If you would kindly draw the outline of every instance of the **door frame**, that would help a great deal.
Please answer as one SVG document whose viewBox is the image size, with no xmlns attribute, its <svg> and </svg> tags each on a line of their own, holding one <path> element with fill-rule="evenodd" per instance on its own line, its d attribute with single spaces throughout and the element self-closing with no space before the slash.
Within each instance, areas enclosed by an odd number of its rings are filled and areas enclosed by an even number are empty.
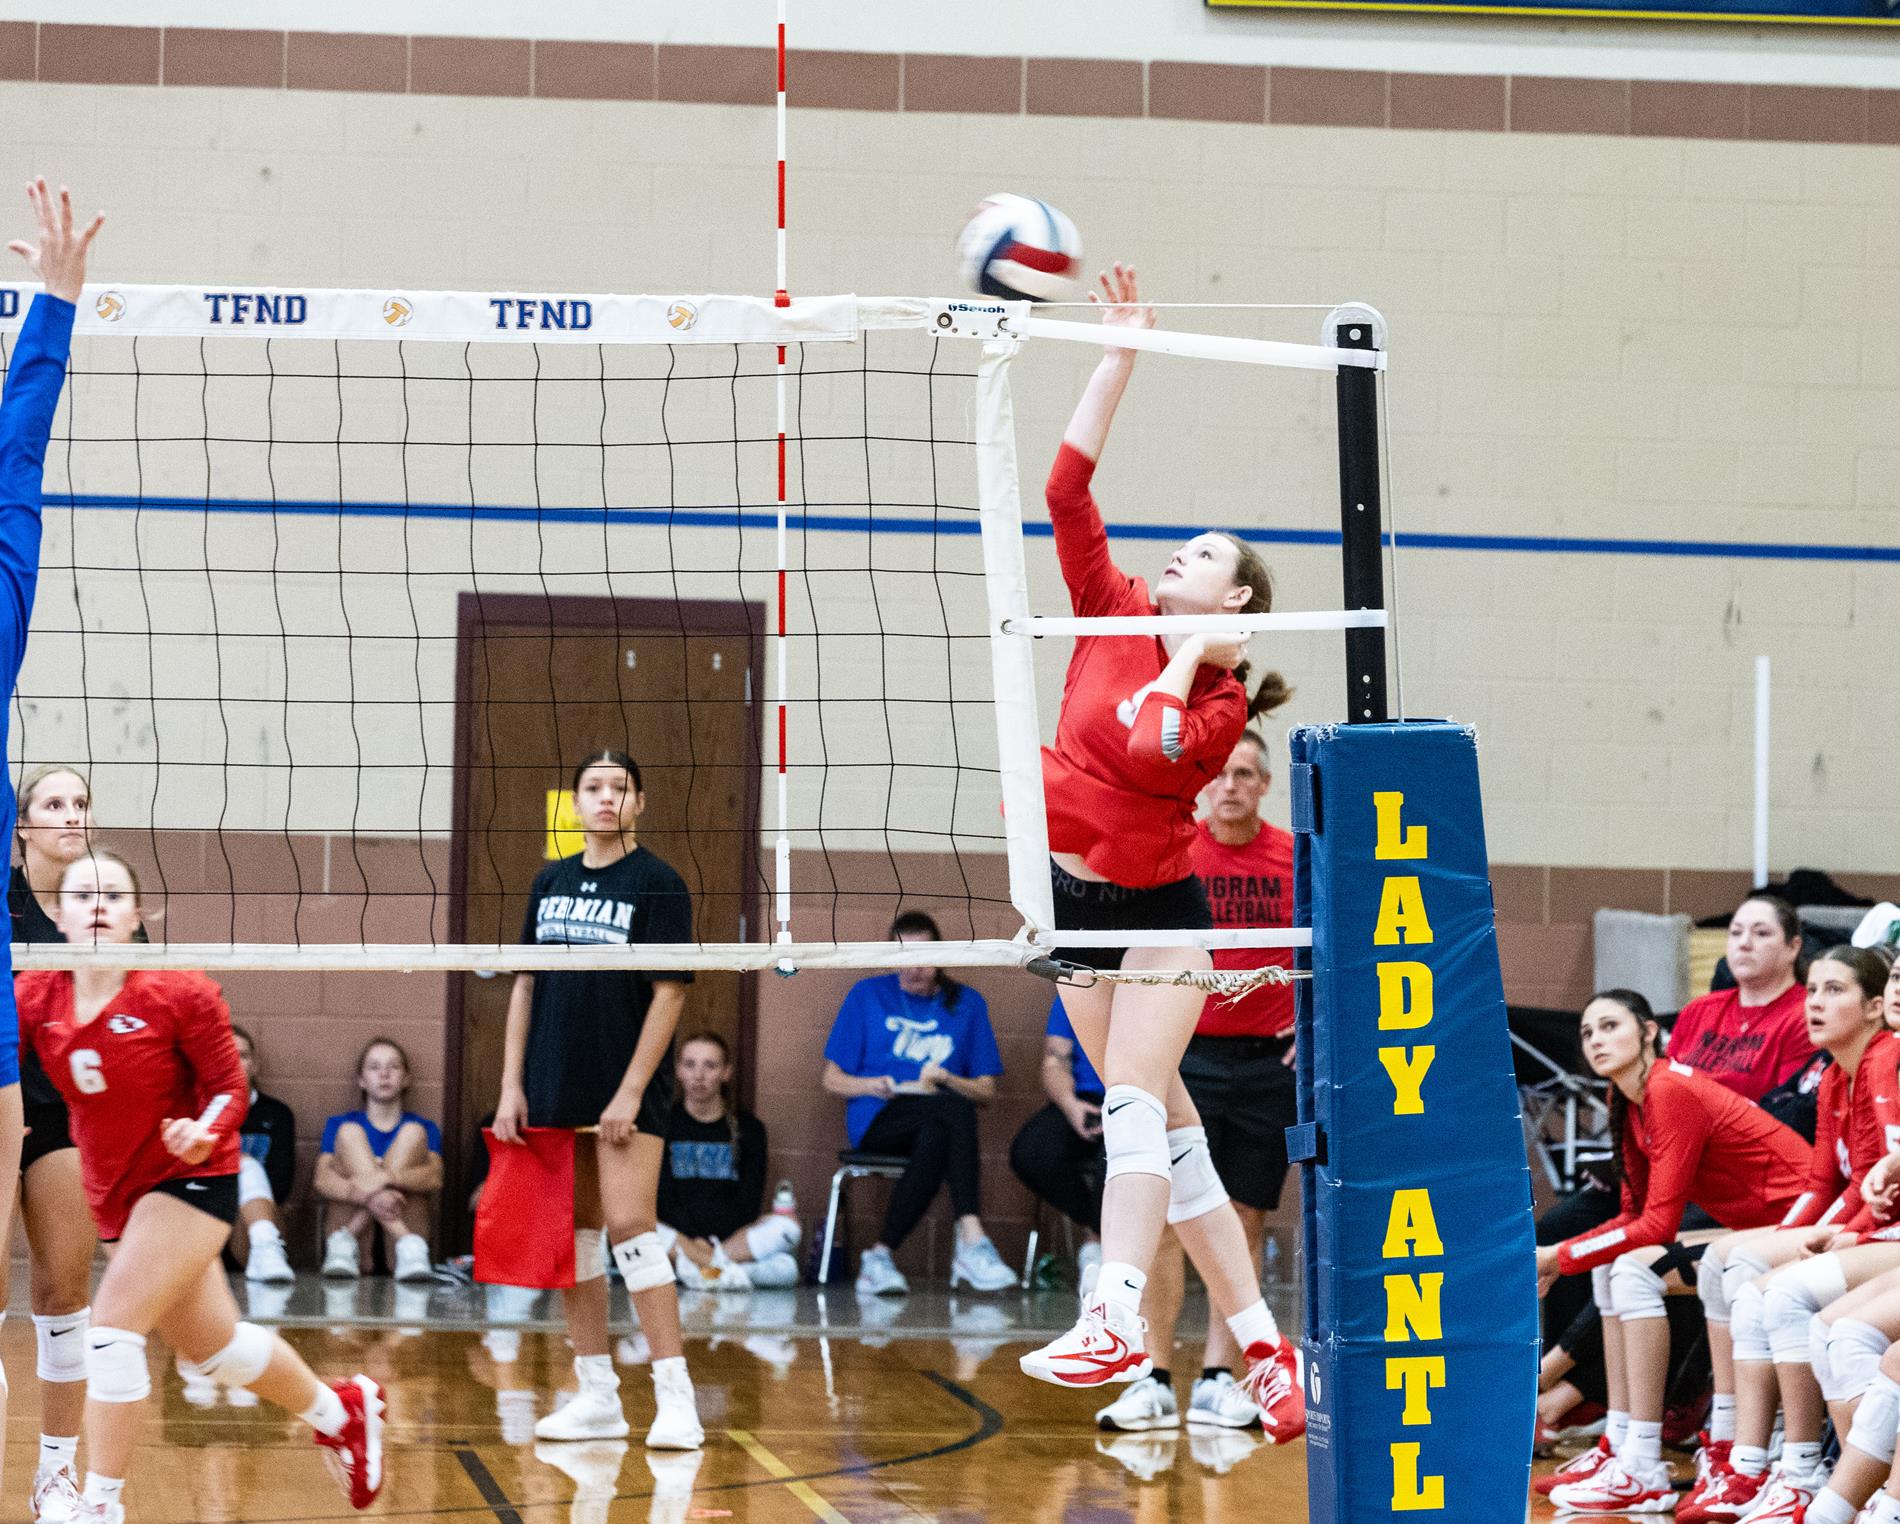
<svg viewBox="0 0 1900 1524">
<path fill-rule="evenodd" d="M 464 589 L 457 599 L 452 822 L 449 888 L 449 941 L 466 941 L 471 770 L 469 741 L 475 717 L 473 654 L 476 635 L 485 625 L 547 625 L 550 634 L 669 631 L 682 635 L 743 635 L 747 638 L 754 723 L 746 728 L 756 785 L 743 791 L 743 874 L 750 891 L 743 901 L 748 933 L 758 929 L 763 905 L 760 828 L 764 765 L 763 705 L 766 605 L 748 600 L 624 598 L 599 596 L 486 593 Z M 463 1126 L 464 975 L 448 975 L 443 1046 L 444 1114 L 458 1130 Z M 466 1203 L 469 1160 L 462 1153 L 466 1140 L 457 1136 L 445 1154 L 447 1181 L 438 1216 L 449 1240 L 460 1244 L 470 1225 Z M 752 1109 L 757 1035 L 757 975 L 740 974 L 738 1103 Z"/>
</svg>

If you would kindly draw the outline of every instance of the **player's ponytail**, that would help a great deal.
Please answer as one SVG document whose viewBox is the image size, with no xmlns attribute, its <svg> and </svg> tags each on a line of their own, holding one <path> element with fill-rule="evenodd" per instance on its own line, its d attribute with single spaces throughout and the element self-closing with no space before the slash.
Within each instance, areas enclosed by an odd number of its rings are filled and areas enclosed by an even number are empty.
<svg viewBox="0 0 1900 1524">
<path fill-rule="evenodd" d="M 1270 612 L 1273 606 L 1274 586 L 1271 570 L 1255 547 L 1231 534 L 1222 534 L 1236 552 L 1235 585 L 1249 587 L 1251 595 L 1239 612 L 1249 614 Z M 1288 701 L 1294 691 L 1279 671 L 1268 671 L 1250 692 L 1246 717 L 1249 722 L 1260 716 L 1270 714 Z M 1246 689 L 1252 665 L 1244 660 L 1234 670 L 1235 679 Z"/>
</svg>

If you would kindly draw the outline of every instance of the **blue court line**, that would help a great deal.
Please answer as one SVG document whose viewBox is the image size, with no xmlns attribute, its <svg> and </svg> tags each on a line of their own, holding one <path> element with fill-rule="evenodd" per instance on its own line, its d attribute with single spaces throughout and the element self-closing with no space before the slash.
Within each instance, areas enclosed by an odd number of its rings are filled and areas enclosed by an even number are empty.
<svg viewBox="0 0 1900 1524">
<path fill-rule="evenodd" d="M 719 528 L 772 529 L 777 519 L 772 510 L 724 508 L 582 508 L 352 502 L 342 503 L 241 498 L 199 499 L 88 494 L 46 495 L 46 507 L 121 511 L 206 512 L 297 517 L 352 517 L 602 525 L 610 518 L 620 524 Z M 1400 548 L 1504 553 L 1577 554 L 1900 564 L 1900 546 L 1541 535 L 1478 534 L 1400 531 Z M 788 525 L 794 531 L 975 536 L 980 532 L 973 510 L 957 507 L 936 518 L 913 514 L 788 511 Z M 1230 531 L 1254 542 L 1291 545 L 1338 546 L 1338 531 L 1246 526 Z M 1182 538 L 1182 525 L 1109 524 L 1111 539 L 1174 541 Z M 1050 524 L 1036 520 L 1023 525 L 1027 538 L 1052 538 Z"/>
</svg>

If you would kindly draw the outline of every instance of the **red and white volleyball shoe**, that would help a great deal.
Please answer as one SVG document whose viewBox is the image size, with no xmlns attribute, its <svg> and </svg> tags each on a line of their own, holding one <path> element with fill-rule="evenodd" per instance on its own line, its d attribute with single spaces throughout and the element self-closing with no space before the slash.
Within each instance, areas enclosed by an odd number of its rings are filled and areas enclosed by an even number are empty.
<svg viewBox="0 0 1900 1524">
<path fill-rule="evenodd" d="M 1559 1487 L 1550 1494 L 1550 1502 L 1562 1512 L 1612 1515 L 1674 1512 L 1677 1497 L 1668 1468 L 1659 1463 L 1644 1468 L 1622 1458 L 1613 1458 L 1590 1478 Z"/>
<path fill-rule="evenodd" d="M 1114 1382 L 1131 1382 L 1149 1374 L 1153 1365 L 1144 1347 L 1146 1320 L 1098 1298 L 1086 1304 L 1076 1325 L 1067 1333 L 1020 1358 L 1019 1365 L 1024 1374 L 1052 1384 L 1074 1387 L 1091 1387 Z"/>
<path fill-rule="evenodd" d="M 1590 1478 L 1614 1457 L 1614 1448 L 1605 1436 L 1598 1439 L 1597 1444 L 1573 1457 L 1548 1474 L 1534 1479 L 1531 1485 L 1535 1494 L 1548 1496 L 1558 1487 Z"/>
<path fill-rule="evenodd" d="M 1778 1468 L 1771 1473 L 1769 1482 L 1754 1505 L 1741 1517 L 1752 1524 L 1801 1524 L 1817 1493 L 1826 1485 L 1825 1474 L 1792 1475 Z"/>
<path fill-rule="evenodd" d="M 375 1501 L 383 1483 L 383 1430 L 386 1405 L 382 1388 L 372 1379 L 362 1375 L 331 1384 L 346 1409 L 345 1427 L 335 1437 L 316 1433 L 315 1442 L 329 1453 L 325 1455 L 353 1509 L 365 1509 Z"/>
<path fill-rule="evenodd" d="M 1735 1470 L 1725 1462 L 1685 1499 L 1677 1514 L 1680 1524 L 1711 1524 L 1715 1521 L 1738 1520 L 1748 1513 L 1761 1498 L 1769 1480 L 1768 1473 L 1749 1475 Z"/>
<path fill-rule="evenodd" d="M 1304 1435 L 1306 1428 L 1306 1414 L 1297 1353 L 1291 1340 L 1281 1337 L 1274 1345 L 1261 1342 L 1250 1345 L 1244 1353 L 1249 1366 L 1240 1386 L 1260 1410 L 1263 1432 L 1270 1442 L 1277 1444 L 1290 1442 Z"/>
<path fill-rule="evenodd" d="M 1704 1430 L 1695 1454 L 1696 1484 L 1698 1488 L 1706 1485 L 1710 1477 L 1718 1471 L 1728 1468 L 1733 1440 L 1711 1440 Z"/>
</svg>

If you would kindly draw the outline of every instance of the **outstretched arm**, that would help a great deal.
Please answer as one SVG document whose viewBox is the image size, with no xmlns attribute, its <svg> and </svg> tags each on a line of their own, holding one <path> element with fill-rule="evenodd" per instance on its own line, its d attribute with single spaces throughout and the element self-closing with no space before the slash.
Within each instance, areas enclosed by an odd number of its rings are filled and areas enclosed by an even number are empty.
<svg viewBox="0 0 1900 1524">
<path fill-rule="evenodd" d="M 1099 459 L 1118 406 L 1132 373 L 1137 351 L 1110 346 L 1104 352 L 1075 409 L 1063 441 L 1093 461 Z M 1102 305 L 1105 328 L 1153 328 L 1155 320 L 1154 310 L 1140 302 L 1134 268 L 1116 264 L 1098 276 L 1101 292 L 1090 291 L 1090 301 Z"/>
</svg>

